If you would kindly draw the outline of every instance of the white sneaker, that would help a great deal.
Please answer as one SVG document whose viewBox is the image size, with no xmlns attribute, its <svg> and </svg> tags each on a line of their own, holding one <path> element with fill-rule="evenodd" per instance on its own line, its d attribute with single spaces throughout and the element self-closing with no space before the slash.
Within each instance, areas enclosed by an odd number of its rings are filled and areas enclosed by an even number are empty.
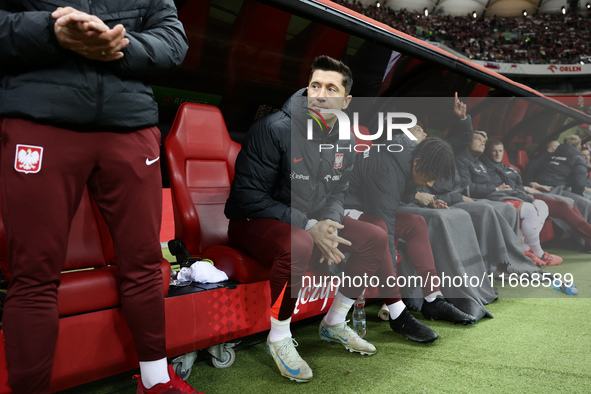
<svg viewBox="0 0 591 394">
<path fill-rule="evenodd" d="M 347 325 L 347 321 L 331 326 L 327 325 L 324 319 L 320 322 L 319 333 L 320 339 L 329 342 L 337 342 L 342 344 L 345 348 L 351 352 L 357 352 L 363 355 L 372 355 L 376 353 L 376 349 L 374 345 L 363 339 L 351 328 Z"/>
<path fill-rule="evenodd" d="M 282 376 L 286 377 L 294 381 L 302 383 L 310 381 L 312 379 L 313 375 L 312 371 L 308 365 L 300 356 L 295 348 L 298 346 L 297 342 L 291 337 L 289 337 L 277 342 L 270 342 L 267 338 L 267 353 L 272 356 Z"/>
</svg>

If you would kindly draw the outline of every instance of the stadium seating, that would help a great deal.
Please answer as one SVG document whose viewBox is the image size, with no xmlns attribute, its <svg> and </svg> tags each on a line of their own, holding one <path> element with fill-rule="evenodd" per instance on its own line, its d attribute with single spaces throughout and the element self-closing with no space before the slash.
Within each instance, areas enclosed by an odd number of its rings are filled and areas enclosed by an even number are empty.
<svg viewBox="0 0 591 394">
<path fill-rule="evenodd" d="M 228 219 L 224 216 L 224 208 L 234 174 L 234 163 L 241 146 L 230 139 L 221 111 L 217 107 L 195 104 L 185 104 L 180 107 L 177 117 L 165 142 L 165 148 L 169 165 L 176 238 L 182 241 L 191 256 L 206 256 L 215 261 L 217 267 L 226 272 L 230 279 L 242 283 L 249 283 L 268 279 L 269 270 L 243 253 L 226 246 L 228 241 L 227 234 Z"/>
<path fill-rule="evenodd" d="M 518 150 L 516 154 L 515 165 L 523 172 L 524 172 L 529 162 L 529 158 L 527 152 L 524 150 Z"/>
</svg>

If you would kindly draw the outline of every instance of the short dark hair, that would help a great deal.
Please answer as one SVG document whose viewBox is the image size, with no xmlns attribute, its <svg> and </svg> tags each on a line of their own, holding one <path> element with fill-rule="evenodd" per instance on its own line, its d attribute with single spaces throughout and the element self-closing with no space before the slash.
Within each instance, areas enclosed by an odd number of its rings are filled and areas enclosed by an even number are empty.
<svg viewBox="0 0 591 394">
<path fill-rule="evenodd" d="M 443 178 L 450 181 L 454 181 L 455 171 L 455 159 L 452 147 L 445 141 L 437 137 L 427 137 L 413 150 L 412 157 L 413 163 L 416 158 L 419 158 L 416 171 L 421 172 L 434 176 L 438 179 Z"/>
<path fill-rule="evenodd" d="M 488 155 L 493 147 L 499 145 L 504 145 L 502 141 L 494 139 L 492 140 L 488 140 L 486 146 L 486 154 Z"/>
<path fill-rule="evenodd" d="M 350 94 L 353 83 L 352 73 L 349 67 L 339 60 L 337 60 L 325 55 L 322 55 L 315 58 L 313 62 L 312 67 L 309 78 L 309 82 L 310 82 L 315 71 L 319 70 L 326 71 L 334 71 L 340 73 L 343 77 L 342 83 L 345 88 L 346 95 Z"/>
</svg>

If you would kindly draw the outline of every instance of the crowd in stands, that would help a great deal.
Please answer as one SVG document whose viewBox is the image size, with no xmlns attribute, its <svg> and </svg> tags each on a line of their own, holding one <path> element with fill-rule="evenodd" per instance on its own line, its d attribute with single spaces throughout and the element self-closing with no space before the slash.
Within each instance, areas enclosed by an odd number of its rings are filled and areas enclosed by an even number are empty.
<svg viewBox="0 0 591 394">
<path fill-rule="evenodd" d="M 413 11 L 403 10 L 395 11 L 387 7 L 379 7 L 372 5 L 365 7 L 353 0 L 337 0 L 336 2 L 412 36 L 425 40 L 439 42 L 472 59 L 492 62 L 543 64 L 551 63 L 570 64 L 586 63 L 591 61 L 591 53 L 587 44 L 591 39 L 591 33 L 588 22 L 589 14 L 540 14 L 524 17 L 498 17 L 494 15 L 477 16 L 429 15 Z"/>
</svg>

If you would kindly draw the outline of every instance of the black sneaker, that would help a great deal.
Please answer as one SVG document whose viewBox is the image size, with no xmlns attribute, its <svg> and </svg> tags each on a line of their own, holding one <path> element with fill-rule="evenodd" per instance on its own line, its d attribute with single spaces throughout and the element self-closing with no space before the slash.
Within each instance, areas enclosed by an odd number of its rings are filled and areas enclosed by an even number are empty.
<svg viewBox="0 0 591 394">
<path fill-rule="evenodd" d="M 432 302 L 424 301 L 421 311 L 425 319 L 433 320 L 443 320 L 455 323 L 468 324 L 473 324 L 477 321 L 472 315 L 465 313 L 457 308 L 443 297 L 439 296 Z"/>
<path fill-rule="evenodd" d="M 438 335 L 428 326 L 420 322 L 405 308 L 401 315 L 395 319 L 390 319 L 390 326 L 392 330 L 405 336 L 406 338 L 419 343 L 431 343 L 438 339 Z"/>
</svg>

